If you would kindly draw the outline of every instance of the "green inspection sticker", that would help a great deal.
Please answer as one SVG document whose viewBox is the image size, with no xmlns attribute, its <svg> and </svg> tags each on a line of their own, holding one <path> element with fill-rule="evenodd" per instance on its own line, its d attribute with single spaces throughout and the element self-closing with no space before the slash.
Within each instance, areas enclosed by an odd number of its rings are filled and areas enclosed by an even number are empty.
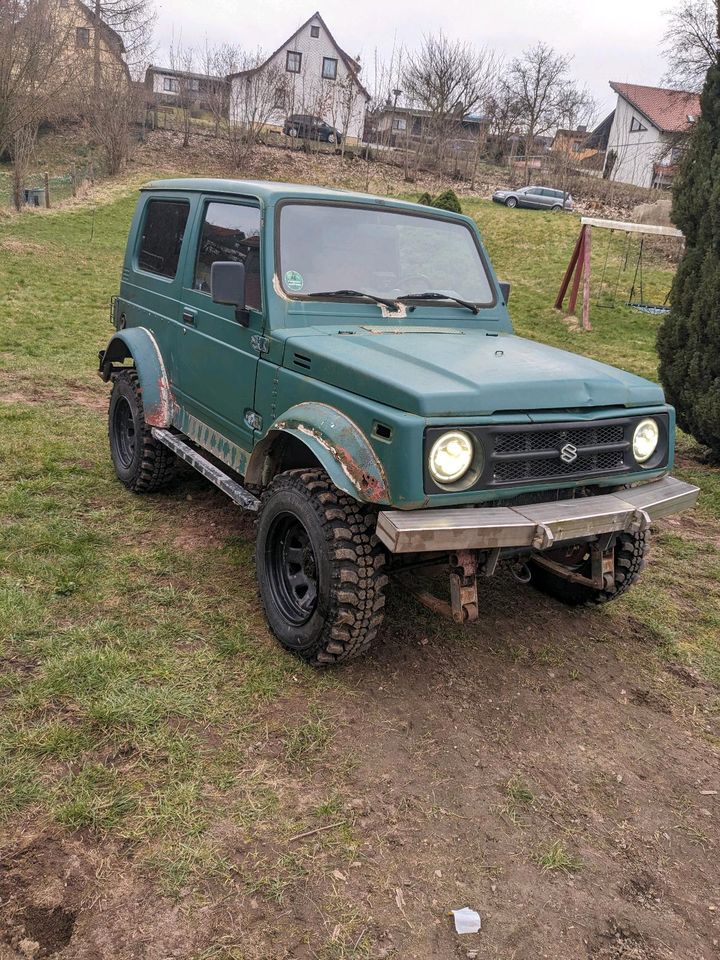
<svg viewBox="0 0 720 960">
<path fill-rule="evenodd" d="M 285 274 L 285 284 L 287 289 L 293 292 L 298 292 L 302 290 L 304 285 L 304 281 L 303 277 L 299 272 L 292 270 L 288 270 Z"/>
</svg>

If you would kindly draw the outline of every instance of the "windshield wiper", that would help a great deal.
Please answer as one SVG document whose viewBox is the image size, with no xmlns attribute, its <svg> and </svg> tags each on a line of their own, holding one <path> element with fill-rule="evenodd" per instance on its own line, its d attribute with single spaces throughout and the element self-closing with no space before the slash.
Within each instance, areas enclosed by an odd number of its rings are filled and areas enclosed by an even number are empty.
<svg viewBox="0 0 720 960">
<path fill-rule="evenodd" d="M 447 294 L 438 292 L 422 292 L 424 293 L 406 294 L 397 298 L 399 302 L 410 300 L 445 300 L 452 301 L 470 310 L 473 314 L 477 315 L 479 311 L 478 307 L 472 302 Z"/>
<path fill-rule="evenodd" d="M 373 294 L 350 289 L 340 289 L 340 290 L 321 292 L 314 292 L 309 296 L 318 297 L 335 297 L 346 296 L 367 298 L 379 304 L 381 304 L 394 311 L 400 311 L 399 303 L 395 300 L 379 297 Z"/>
</svg>

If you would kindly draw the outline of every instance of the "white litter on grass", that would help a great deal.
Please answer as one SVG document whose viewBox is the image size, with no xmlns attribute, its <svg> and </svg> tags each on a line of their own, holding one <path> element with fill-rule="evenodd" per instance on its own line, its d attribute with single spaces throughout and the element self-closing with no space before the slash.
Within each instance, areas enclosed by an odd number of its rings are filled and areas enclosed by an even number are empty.
<svg viewBox="0 0 720 960">
<path fill-rule="evenodd" d="M 480 932 L 481 926 L 481 916 L 474 910 L 467 907 L 460 909 L 451 911 L 454 918 L 455 927 L 457 934 L 467 934 Z"/>
</svg>

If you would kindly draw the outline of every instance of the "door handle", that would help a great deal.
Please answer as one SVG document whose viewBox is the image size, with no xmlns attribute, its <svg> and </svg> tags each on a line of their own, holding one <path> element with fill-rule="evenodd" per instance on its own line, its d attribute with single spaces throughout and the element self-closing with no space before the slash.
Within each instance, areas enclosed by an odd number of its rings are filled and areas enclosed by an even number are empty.
<svg viewBox="0 0 720 960">
<path fill-rule="evenodd" d="M 196 318 L 196 314 L 193 312 L 188 310 L 184 310 L 182 314 L 182 322 L 190 326 L 195 326 Z"/>
</svg>

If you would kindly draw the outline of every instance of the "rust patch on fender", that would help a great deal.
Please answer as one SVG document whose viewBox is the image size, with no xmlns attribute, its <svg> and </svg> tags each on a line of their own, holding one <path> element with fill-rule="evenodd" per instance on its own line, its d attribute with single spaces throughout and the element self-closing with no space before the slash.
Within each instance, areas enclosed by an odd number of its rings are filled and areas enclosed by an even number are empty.
<svg viewBox="0 0 720 960">
<path fill-rule="evenodd" d="M 373 475 L 356 457 L 349 448 L 341 443 L 332 443 L 318 430 L 298 421 L 281 421 L 274 427 L 281 430 L 285 428 L 294 429 L 311 437 L 330 453 L 352 484 L 361 494 L 364 500 L 373 503 L 379 503 L 390 500 L 388 486 L 382 465 L 378 460 L 376 464 L 379 477 Z M 347 427 L 343 427 L 342 434 L 347 434 L 347 440 L 357 446 L 356 435 Z"/>
<path fill-rule="evenodd" d="M 151 406 L 145 406 L 144 410 L 145 420 L 149 425 L 157 427 L 165 427 L 172 422 L 173 410 L 173 405 L 172 396 L 169 383 L 166 377 L 161 375 L 156 382 L 158 397 L 158 401 Z"/>
</svg>

